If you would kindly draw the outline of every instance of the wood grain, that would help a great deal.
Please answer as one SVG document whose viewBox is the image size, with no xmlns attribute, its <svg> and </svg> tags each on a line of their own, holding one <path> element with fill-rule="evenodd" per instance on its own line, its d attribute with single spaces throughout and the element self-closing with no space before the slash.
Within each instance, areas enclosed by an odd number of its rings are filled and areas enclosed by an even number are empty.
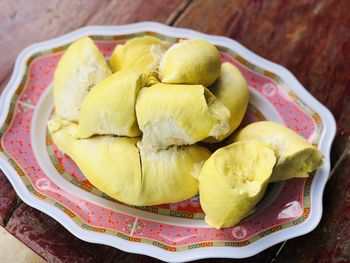
<svg viewBox="0 0 350 263">
<path fill-rule="evenodd" d="M 82 26 L 96 24 L 122 24 L 148 20 L 161 22 L 181 27 L 186 27 L 212 34 L 225 35 L 238 41 L 261 56 L 287 67 L 315 97 L 331 109 L 337 121 L 338 131 L 335 143 L 332 149 L 333 164 L 346 149 L 350 135 L 350 51 L 350 0 L 303 0 L 299 1 L 225 0 L 132 0 L 93 1 L 79 0 L 74 1 L 64 0 L 8 1 L 0 0 L 0 93 L 10 76 L 15 59 L 20 51 L 29 44 L 61 35 Z M 6 228 L 35 251 L 51 262 L 157 262 L 157 260 L 144 256 L 126 253 L 110 247 L 87 243 L 76 238 L 51 218 L 23 203 L 16 209 L 16 195 L 4 176 L 0 171 L 0 224 L 12 214 L 8 212 L 15 209 Z M 324 195 L 325 209 L 322 223 L 312 234 L 289 241 L 276 259 L 279 262 L 294 261 L 299 257 L 301 262 L 320 262 L 324 259 L 331 261 L 349 261 L 349 194 L 350 184 L 348 178 L 350 161 L 348 156 L 344 154 L 344 159 L 337 167 Z M 254 257 L 235 262 L 270 262 L 279 247 L 275 246 Z M 232 260 L 219 259 L 215 260 L 210 259 L 199 262 L 232 262 Z"/>
<path fill-rule="evenodd" d="M 4 226 L 9 218 L 9 216 L 14 208 L 16 207 L 17 202 L 17 198 L 15 190 L 12 187 L 10 183 L 7 179 L 6 177 L 0 169 L 0 225 Z"/>
<path fill-rule="evenodd" d="M 27 46 L 33 43 L 62 35 L 80 27 L 88 25 L 117 24 L 133 23 L 146 20 L 151 21 L 156 21 L 164 23 L 170 22 L 187 4 L 188 0 L 135 0 L 131 1 L 125 0 L 112 0 L 90 1 L 78 0 L 74 1 L 66 0 L 42 0 L 30 1 L 30 3 L 26 0 L 17 0 L 13 1 L 2 1 L 0 5 L 0 48 L 1 52 L 0 69 L 0 92 L 7 81 L 18 53 Z"/>
<path fill-rule="evenodd" d="M 49 262 L 138 262 L 153 263 L 160 262 L 159 260 L 146 256 L 128 253 L 122 251 L 108 246 L 95 244 L 86 242 L 79 239 L 70 233 L 58 222 L 37 210 L 30 207 L 23 202 L 15 212 L 6 226 L 7 230 Z M 276 250 L 276 247 L 265 251 L 257 256 L 239 261 L 243 263 L 268 262 L 272 258 L 271 251 L 272 249 Z M 204 263 L 219 262 L 223 263 L 227 262 L 239 262 L 228 259 L 209 259 L 197 261 Z"/>
<path fill-rule="evenodd" d="M 324 215 L 319 226 L 311 234 L 296 238 L 287 242 L 284 248 L 275 261 L 278 262 L 295 262 L 296 257 L 299 262 L 350 262 L 350 187 L 349 173 L 350 159 L 350 147 L 347 148 L 348 155 L 343 159 L 342 163 L 336 170 L 334 175 L 327 184 L 324 194 Z"/>
<path fill-rule="evenodd" d="M 335 117 L 337 124 L 337 134 L 332 149 L 332 165 L 336 164 L 345 151 L 349 144 L 350 130 L 350 91 L 350 51 L 350 12 L 350 1 L 325 0 L 317 1 L 246 1 L 242 0 L 232 1 L 225 0 L 219 1 L 210 0 L 206 1 L 193 1 L 174 25 L 181 27 L 187 27 L 207 33 L 225 35 L 238 41 L 257 54 L 282 65 L 289 69 L 310 92 L 314 96 L 331 110 Z M 348 194 L 350 183 L 348 176 L 350 171 L 348 162 L 342 161 L 334 173 L 324 196 L 325 209 L 322 224 L 310 235 L 296 239 L 292 242 L 288 241 L 282 251 L 281 257 L 277 258 L 279 262 L 295 262 L 296 258 L 301 258 L 300 262 L 323 262 L 332 262 L 338 260 L 343 263 L 349 261 L 350 248 L 349 243 L 349 213 Z"/>
<path fill-rule="evenodd" d="M 58 222 L 37 210 L 30 207 L 23 203 L 22 203 L 15 212 L 6 226 L 7 230 L 25 244 L 49 262 L 112 262 L 115 257 L 121 259 L 126 256 L 111 247 L 93 244 L 82 241 L 71 234 L 61 225 Z"/>
<path fill-rule="evenodd" d="M 239 0 L 235 1 L 225 0 L 218 1 L 209 0 L 207 1 L 194 1 L 176 22 L 175 26 L 192 28 L 196 30 L 211 34 L 225 35 L 236 40 L 257 54 L 284 66 L 294 74 L 309 92 L 332 111 L 337 121 L 338 131 L 332 154 L 332 161 L 334 164 L 346 147 L 347 139 L 350 135 L 350 42 L 350 1 L 344 0 L 326 0 L 280 1 L 276 0 L 268 1 L 255 0 L 251 1 Z"/>
<path fill-rule="evenodd" d="M 135 22 L 147 19 L 171 24 L 177 16 L 188 5 L 187 1 L 112 1 L 108 4 L 108 8 L 101 8 L 88 2 L 78 17 L 59 15 L 66 9 L 77 10 L 80 4 L 65 1 L 58 7 L 54 8 L 56 3 L 50 2 L 48 4 L 40 3 L 32 8 L 38 11 L 36 15 L 19 21 L 15 18 L 31 12 L 25 10 L 26 5 L 9 5 L 7 8 L 12 10 L 12 14 L 4 17 L 0 14 L 0 23 L 5 20 L 8 28 L 2 28 L 3 33 L 11 31 L 16 32 L 16 36 L 7 36 L 12 39 L 0 39 L 0 47 L 5 46 L 11 42 L 14 46 L 5 57 L 0 66 L 0 78 L 4 84 L 19 50 L 31 43 L 63 34 L 83 25 L 92 24 L 114 24 Z M 12 233 L 36 252 L 49 261 L 60 262 L 95 262 L 99 261 L 108 262 L 117 261 L 112 259 L 126 260 L 124 262 L 157 262 L 159 261 L 145 256 L 126 253 L 110 247 L 87 243 L 76 238 L 50 217 L 22 203 L 15 211 L 6 227 Z M 241 262 L 269 262 L 279 247 L 273 247 L 254 257 L 247 259 Z M 56 20 L 50 22 L 47 28 L 37 34 L 33 34 L 37 28 L 41 28 L 51 19 Z M 25 21 L 34 19 L 30 26 L 25 25 Z M 215 262 L 231 262 L 231 260 L 220 259 Z M 199 262 L 214 262 L 213 260 L 203 260 Z M 40 19 L 36 18 L 39 14 L 45 17 Z M 92 10 L 96 13 L 91 15 Z"/>
<path fill-rule="evenodd" d="M 81 0 L 75 1 L 65 0 L 61 1 L 57 0 L 38 0 L 29 2 L 25 0 L 18 0 L 14 1 L 0 1 L 0 48 L 1 52 L 0 69 L 0 94 L 10 77 L 15 60 L 21 50 L 30 44 L 62 35 L 80 27 L 91 24 L 116 24 L 131 23 L 146 20 L 151 20 L 166 23 L 178 14 L 187 5 L 188 1 L 182 0 L 168 0 L 164 1 L 158 0 L 151 0 L 147 1 L 137 0 L 133 1 L 121 0 L 85 1 Z M 0 171 L 0 197 L 3 202 L 0 202 L 0 224 L 3 224 L 3 218 L 6 217 L 6 213 L 12 209 L 16 202 L 16 195 L 3 173 Z"/>
</svg>

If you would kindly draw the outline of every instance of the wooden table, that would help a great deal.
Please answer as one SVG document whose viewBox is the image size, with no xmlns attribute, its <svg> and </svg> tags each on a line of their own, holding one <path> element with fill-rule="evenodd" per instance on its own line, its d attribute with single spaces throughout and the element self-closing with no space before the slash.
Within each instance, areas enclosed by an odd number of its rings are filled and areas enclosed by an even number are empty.
<svg viewBox="0 0 350 263">
<path fill-rule="evenodd" d="M 320 225 L 310 234 L 277 245 L 251 258 L 240 261 L 243 262 L 350 262 L 350 139 L 350 0 L 301 0 L 297 1 L 259 0 L 192 0 L 117 0 L 111 1 L 31 0 L 0 0 L 0 91 L 4 88 L 12 71 L 16 56 L 27 45 L 64 34 L 82 26 L 96 24 L 123 24 L 141 21 L 156 21 L 173 26 L 191 28 L 202 32 L 226 36 L 235 39 L 254 52 L 289 69 L 312 94 L 332 111 L 336 119 L 338 130 L 332 150 L 332 177 L 327 185 L 324 195 L 324 214 Z M 87 243 L 76 238 L 50 217 L 26 205 L 20 200 L 2 172 L 0 172 L 0 224 L 24 243 L 50 262 L 127 262 L 131 261 L 148 262 L 157 262 L 157 260 L 144 256 L 125 253 L 110 247 Z M 217 260 L 216 262 L 228 262 L 233 260 Z"/>
</svg>

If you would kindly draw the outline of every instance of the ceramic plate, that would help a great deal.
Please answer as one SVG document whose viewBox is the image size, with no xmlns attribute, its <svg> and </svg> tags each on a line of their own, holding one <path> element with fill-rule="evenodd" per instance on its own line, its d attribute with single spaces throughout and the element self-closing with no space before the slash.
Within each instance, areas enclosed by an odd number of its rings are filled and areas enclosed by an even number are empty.
<svg viewBox="0 0 350 263">
<path fill-rule="evenodd" d="M 251 256 L 277 243 L 312 231 L 319 223 L 322 213 L 322 194 L 329 175 L 330 167 L 330 149 L 336 127 L 334 119 L 330 112 L 306 91 L 293 75 L 284 68 L 258 56 L 231 39 L 208 35 L 186 29 L 174 28 L 155 23 L 146 22 L 120 26 L 95 26 L 83 28 L 58 38 L 36 44 L 25 49 L 17 59 L 11 79 L 2 94 L 0 102 L 1 111 L 0 116 L 0 166 L 23 201 L 54 218 L 76 236 L 86 241 L 110 245 L 128 252 L 144 254 L 167 261 L 185 261 L 210 257 L 242 258 Z M 52 82 L 53 74 L 61 56 L 69 44 L 82 37 L 89 35 L 108 59 L 115 46 L 135 36 L 150 35 L 172 41 L 182 38 L 203 38 L 215 44 L 221 52 L 222 61 L 228 61 L 238 66 L 248 81 L 251 95 L 249 107 L 244 123 L 267 119 L 282 123 L 300 134 L 325 154 L 325 164 L 307 179 L 294 179 L 270 185 L 267 192 L 252 214 L 239 224 L 232 227 L 219 230 L 210 227 L 203 222 L 204 215 L 197 196 L 179 203 L 155 206 L 135 207 L 122 204 L 98 190 L 85 178 L 71 159 L 57 150 L 46 129 L 46 123 L 53 111 Z"/>
</svg>

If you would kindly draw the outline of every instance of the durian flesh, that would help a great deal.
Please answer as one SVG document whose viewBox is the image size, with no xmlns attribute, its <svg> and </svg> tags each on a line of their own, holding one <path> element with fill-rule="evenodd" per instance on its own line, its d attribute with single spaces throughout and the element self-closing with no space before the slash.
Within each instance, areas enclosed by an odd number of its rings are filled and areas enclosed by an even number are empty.
<svg viewBox="0 0 350 263">
<path fill-rule="evenodd" d="M 79 124 L 79 136 L 82 138 L 86 138 L 96 134 L 109 134 L 113 135 L 135 137 L 141 134 L 136 121 L 135 105 L 138 92 L 144 86 L 146 79 L 146 75 L 136 70 L 123 70 L 115 73 L 98 84 L 85 98 L 82 105 Z"/>
<path fill-rule="evenodd" d="M 221 148 L 212 154 L 210 158 L 204 163 L 199 175 L 199 189 L 201 206 L 206 215 L 205 218 L 206 223 L 216 228 L 230 227 L 243 219 L 254 207 L 262 197 L 266 188 L 274 166 L 276 159 L 274 151 L 265 144 L 254 141 L 248 141 L 246 142 L 238 142 Z"/>
<path fill-rule="evenodd" d="M 193 144 L 210 136 L 217 137 L 227 133 L 229 128 L 228 121 L 231 114 L 226 107 L 219 101 L 202 85 L 175 85 L 159 83 L 148 88 L 143 88 L 140 92 L 136 104 L 136 111 L 138 124 L 143 134 L 143 139 L 144 143 L 154 147 L 165 148 L 171 145 Z"/>
<path fill-rule="evenodd" d="M 145 36 L 141 37 L 137 37 L 127 41 L 124 45 L 117 45 L 111 56 L 110 63 L 111 67 L 114 72 L 124 69 L 136 69 L 144 71 L 146 73 L 153 73 L 157 71 L 159 66 L 160 60 L 163 55 L 168 48 L 170 44 L 155 37 L 151 36 Z"/>
<path fill-rule="evenodd" d="M 322 165 L 323 161 L 323 153 L 314 147 L 304 138 L 290 129 L 278 123 L 267 121 L 262 121 L 253 123 L 245 127 L 232 137 L 230 141 L 245 141 L 256 140 L 273 145 L 274 146 L 277 158 L 277 162 L 272 174 L 270 181 L 272 182 L 286 180 L 295 177 L 308 177 L 310 172 L 314 171 L 318 167 Z"/>
<path fill-rule="evenodd" d="M 71 157 L 75 162 L 89 181 L 96 187 L 110 196 L 122 202 L 132 205 L 151 205 L 176 202 L 184 200 L 193 196 L 198 192 L 198 182 L 195 177 L 200 167 L 211 154 L 205 148 L 195 145 L 178 148 L 173 147 L 168 150 L 160 151 L 151 151 L 148 149 L 143 149 L 142 144 L 137 145 L 139 139 L 135 138 L 105 136 L 96 136 L 86 139 L 78 139 L 78 125 L 58 118 L 54 118 L 47 123 L 53 140 L 59 149 Z"/>
<path fill-rule="evenodd" d="M 160 78 L 163 83 L 184 84 L 199 84 L 208 87 L 219 77 L 221 64 L 220 55 L 215 46 L 205 40 L 199 39 L 191 39 L 187 40 L 184 40 L 170 47 L 165 53 L 160 62 L 159 69 L 159 74 Z"/>
<path fill-rule="evenodd" d="M 61 58 L 55 71 L 53 83 L 54 89 L 54 100 L 56 113 L 60 116 L 68 120 L 78 122 L 79 118 L 81 105 L 84 98 L 95 85 L 111 74 L 111 72 L 102 54 L 90 38 L 85 37 L 70 45 Z"/>
<path fill-rule="evenodd" d="M 259 122 L 248 125 L 228 140 L 234 143 L 218 150 L 212 155 L 208 150 L 195 144 L 199 141 L 216 142 L 223 140 L 235 130 L 242 120 L 248 104 L 249 93 L 246 81 L 238 68 L 227 62 L 221 65 L 219 51 L 207 41 L 195 39 L 182 41 L 167 50 L 170 44 L 153 37 L 145 36 L 127 41 L 124 45 L 118 45 L 112 55 L 110 64 L 116 73 L 112 75 L 101 53 L 89 38 L 84 38 L 72 44 L 61 58 L 54 77 L 54 98 L 57 117 L 49 121 L 48 126 L 52 137 L 58 148 L 73 159 L 90 182 L 102 191 L 120 201 L 132 205 L 151 205 L 178 202 L 193 196 L 200 190 L 200 202 L 206 215 L 205 219 L 208 224 L 217 228 L 232 226 L 242 220 L 261 199 L 268 183 L 296 177 L 305 177 L 323 163 L 322 153 L 293 131 L 279 124 L 271 122 Z M 113 137 L 108 135 L 135 137 L 141 135 L 142 129 L 143 139 L 137 138 Z M 158 66 L 161 80 L 167 83 L 157 83 Z M 142 88 L 155 83 L 152 87 Z"/>
<path fill-rule="evenodd" d="M 143 147 L 142 142 L 138 142 L 138 146 L 140 153 L 142 168 L 142 173 L 143 177 L 142 184 L 141 197 L 143 200 L 147 200 L 147 205 L 155 204 L 179 202 L 191 197 L 198 193 L 198 181 L 197 179 L 200 168 L 206 159 L 208 159 L 211 153 L 203 147 L 193 145 L 180 147 L 172 146 L 165 150 L 150 149 L 149 147 Z"/>
<path fill-rule="evenodd" d="M 215 81 L 213 85 L 209 88 L 215 97 L 225 105 L 230 112 L 229 126 L 229 130 L 224 134 L 220 135 L 217 139 L 212 137 L 206 139 L 205 142 L 215 142 L 220 141 L 224 139 L 232 133 L 240 124 L 243 118 L 247 108 L 249 97 L 249 92 L 246 80 L 240 71 L 237 67 L 228 62 L 224 62 L 221 67 L 221 71 L 219 79 Z"/>
</svg>

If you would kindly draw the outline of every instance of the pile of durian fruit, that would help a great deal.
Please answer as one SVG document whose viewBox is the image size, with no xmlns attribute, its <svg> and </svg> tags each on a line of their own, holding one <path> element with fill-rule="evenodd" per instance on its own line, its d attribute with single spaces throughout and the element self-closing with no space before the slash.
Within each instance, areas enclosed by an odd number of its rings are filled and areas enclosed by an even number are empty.
<svg viewBox="0 0 350 263">
<path fill-rule="evenodd" d="M 71 44 L 61 58 L 55 72 L 53 80 L 55 112 L 48 124 L 49 131 L 58 148 L 73 159 L 86 177 L 94 186 L 114 198 L 129 205 L 152 205 L 179 202 L 200 193 L 200 203 L 206 215 L 205 220 L 211 226 L 219 228 L 232 226 L 244 218 L 262 198 L 268 183 L 296 177 L 305 177 L 323 163 L 323 154 L 298 134 L 281 125 L 271 122 L 259 122 L 251 124 L 233 134 L 241 122 L 247 108 L 249 93 L 246 81 L 237 67 L 227 62 L 221 63 L 220 54 L 215 46 L 202 39 L 190 39 L 172 43 L 150 36 L 132 38 L 122 45 L 117 45 L 108 63 L 90 38 L 86 37 Z M 212 153 L 202 145 L 221 142 L 225 139 L 226 145 Z"/>
</svg>

